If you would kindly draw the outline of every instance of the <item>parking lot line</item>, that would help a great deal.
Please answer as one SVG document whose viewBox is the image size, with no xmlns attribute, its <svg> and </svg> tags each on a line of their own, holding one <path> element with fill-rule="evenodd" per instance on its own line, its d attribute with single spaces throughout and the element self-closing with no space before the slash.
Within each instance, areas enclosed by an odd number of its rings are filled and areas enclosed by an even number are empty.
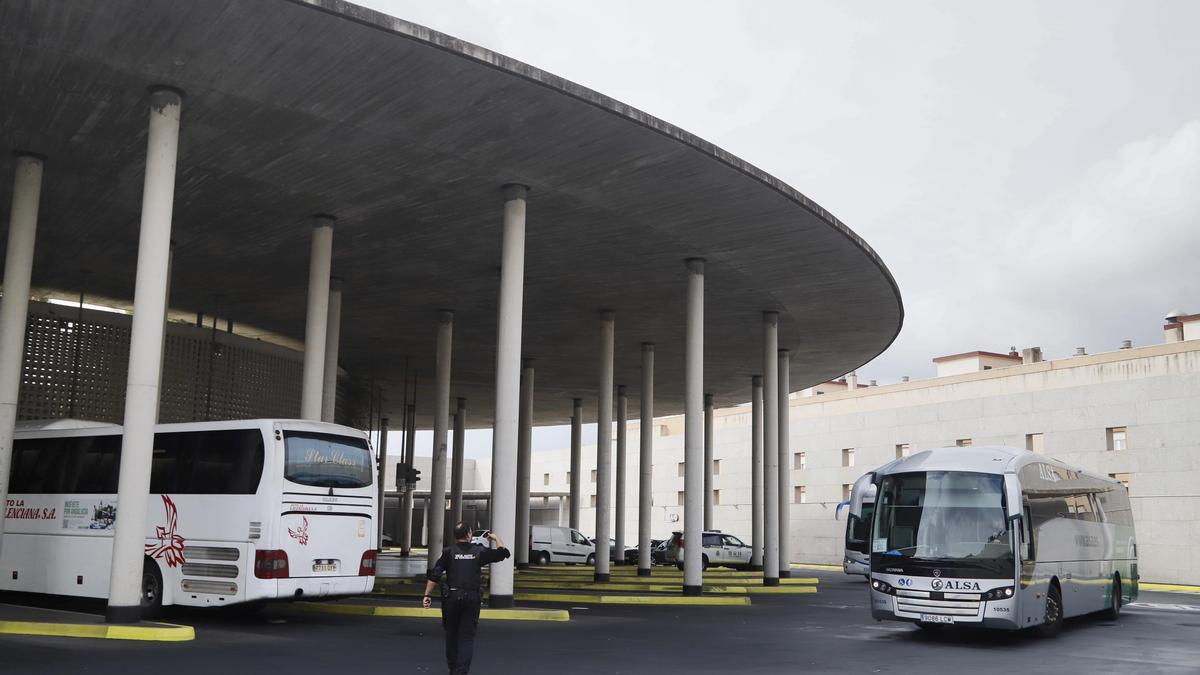
<svg viewBox="0 0 1200 675">
<path fill-rule="evenodd" d="M 573 594 L 545 593 L 523 593 L 519 592 L 514 594 L 514 599 L 519 601 L 556 603 L 563 602 L 578 604 L 639 605 L 723 606 L 748 606 L 752 604 L 750 598 L 745 596 L 682 596 L 662 595 L 658 596 Z"/>
<path fill-rule="evenodd" d="M 0 634 L 79 638 L 177 642 L 194 640 L 194 629 L 190 626 L 167 624 L 143 625 L 113 625 L 101 623 L 89 624 L 21 621 L 12 621 L 2 620 L 0 624 Z"/>
<path fill-rule="evenodd" d="M 1200 593 L 1200 586 L 1175 584 L 1169 584 L 1145 582 L 1139 582 L 1138 586 L 1139 590 L 1154 591 L 1179 592 L 1188 593 Z"/>
<path fill-rule="evenodd" d="M 290 605 L 304 610 L 322 613 L 368 616 L 441 619 L 441 613 L 439 608 L 406 607 L 402 606 L 332 603 L 296 602 Z M 569 621 L 570 617 L 568 610 L 556 610 L 525 608 L 501 609 L 483 608 L 480 613 L 480 619 L 497 620 L 549 621 Z"/>
</svg>

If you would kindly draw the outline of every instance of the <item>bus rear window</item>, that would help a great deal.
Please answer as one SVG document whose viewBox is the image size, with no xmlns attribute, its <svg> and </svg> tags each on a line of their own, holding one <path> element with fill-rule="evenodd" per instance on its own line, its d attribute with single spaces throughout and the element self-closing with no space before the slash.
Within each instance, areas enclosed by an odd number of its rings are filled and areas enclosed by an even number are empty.
<svg viewBox="0 0 1200 675">
<path fill-rule="evenodd" d="M 285 478 L 291 482 L 307 486 L 337 488 L 356 488 L 370 486 L 373 480 L 373 457 L 364 439 L 316 433 L 296 432 L 285 432 Z"/>
</svg>

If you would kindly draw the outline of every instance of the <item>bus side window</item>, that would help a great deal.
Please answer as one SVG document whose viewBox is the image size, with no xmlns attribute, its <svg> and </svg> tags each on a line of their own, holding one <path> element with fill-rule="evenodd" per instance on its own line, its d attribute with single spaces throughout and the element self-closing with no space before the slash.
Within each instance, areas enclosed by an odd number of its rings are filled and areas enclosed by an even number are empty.
<svg viewBox="0 0 1200 675">
<path fill-rule="evenodd" d="M 1022 537 L 1022 547 L 1021 558 L 1026 561 L 1035 561 L 1034 531 L 1029 500 L 1027 498 L 1023 500 Z"/>
</svg>

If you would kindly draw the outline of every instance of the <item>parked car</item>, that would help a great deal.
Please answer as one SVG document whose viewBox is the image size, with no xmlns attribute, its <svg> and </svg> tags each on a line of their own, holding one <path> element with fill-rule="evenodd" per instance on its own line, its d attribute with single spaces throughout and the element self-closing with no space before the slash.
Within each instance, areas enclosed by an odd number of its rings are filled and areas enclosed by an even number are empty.
<svg viewBox="0 0 1200 675">
<path fill-rule="evenodd" d="M 752 548 L 737 537 L 714 530 L 702 532 L 703 569 L 712 566 L 722 566 L 745 569 L 750 569 Z M 684 540 L 682 532 L 674 532 L 664 553 L 664 559 L 669 563 L 674 563 L 682 571 L 684 560 Z"/>
<path fill-rule="evenodd" d="M 546 565 L 554 562 L 579 563 L 595 565 L 595 547 L 591 541 L 577 530 L 568 527 L 535 525 L 531 527 L 529 561 L 539 565 Z"/>
</svg>

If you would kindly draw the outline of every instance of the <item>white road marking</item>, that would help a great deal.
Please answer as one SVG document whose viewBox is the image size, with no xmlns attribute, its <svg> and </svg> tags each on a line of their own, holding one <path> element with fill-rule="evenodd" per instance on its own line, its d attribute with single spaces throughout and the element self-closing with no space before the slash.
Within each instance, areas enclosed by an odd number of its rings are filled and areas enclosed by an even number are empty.
<svg viewBox="0 0 1200 675">
<path fill-rule="evenodd" d="M 1200 612 L 1200 605 L 1192 605 L 1172 603 L 1156 603 L 1134 602 L 1123 606 L 1129 608 L 1137 608 L 1157 610 L 1192 612 Z"/>
</svg>

